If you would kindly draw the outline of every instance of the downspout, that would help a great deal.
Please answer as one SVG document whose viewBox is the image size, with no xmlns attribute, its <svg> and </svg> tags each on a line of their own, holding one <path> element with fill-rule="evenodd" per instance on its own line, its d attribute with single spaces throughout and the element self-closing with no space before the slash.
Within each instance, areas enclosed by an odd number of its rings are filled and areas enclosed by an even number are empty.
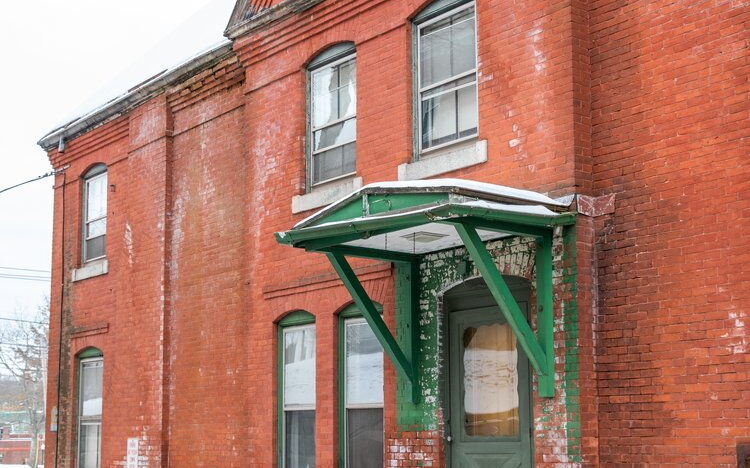
<svg viewBox="0 0 750 468">
<path fill-rule="evenodd" d="M 58 409 L 55 423 L 57 428 L 55 446 L 55 468 L 58 468 L 59 458 L 59 442 L 60 438 L 59 413 L 61 389 L 61 374 L 62 352 L 63 318 L 65 282 L 65 203 L 66 173 L 65 172 L 66 166 L 61 171 L 63 176 L 61 200 L 61 211 L 62 215 L 61 226 L 61 245 L 60 296 L 60 312 L 58 336 L 58 352 L 56 402 Z M 64 149 L 64 141 L 61 137 L 60 146 Z"/>
</svg>

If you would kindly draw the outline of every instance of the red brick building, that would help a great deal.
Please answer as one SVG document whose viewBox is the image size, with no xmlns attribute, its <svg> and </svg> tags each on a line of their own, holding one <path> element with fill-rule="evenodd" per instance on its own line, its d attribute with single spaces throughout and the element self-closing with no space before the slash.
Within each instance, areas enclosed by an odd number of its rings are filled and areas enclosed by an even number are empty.
<svg viewBox="0 0 750 468">
<path fill-rule="evenodd" d="M 735 466 L 750 437 L 750 364 L 747 301 L 750 297 L 749 33 L 750 5 L 742 1 L 403 0 L 239 0 L 224 34 L 230 40 L 132 89 L 127 94 L 49 133 L 40 141 L 56 170 L 51 339 L 48 408 L 46 467 L 152 466 L 319 466 Z"/>
<path fill-rule="evenodd" d="M 13 433 L 11 426 L 0 426 L 0 466 L 7 465 L 22 465 L 27 466 L 31 459 L 32 451 L 32 439 L 31 434 L 19 433 Z M 37 449 L 37 459 L 41 461 L 43 459 L 44 447 L 44 442 L 42 438 L 39 443 Z"/>
</svg>

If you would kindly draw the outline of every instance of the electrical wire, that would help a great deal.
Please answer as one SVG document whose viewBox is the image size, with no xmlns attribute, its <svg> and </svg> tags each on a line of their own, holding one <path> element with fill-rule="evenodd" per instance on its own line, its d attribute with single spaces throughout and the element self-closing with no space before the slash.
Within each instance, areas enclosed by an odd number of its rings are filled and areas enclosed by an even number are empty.
<svg viewBox="0 0 750 468">
<path fill-rule="evenodd" d="M 19 343 L 4 342 L 0 342 L 0 346 L 4 345 L 7 346 L 14 346 L 27 347 L 34 348 L 47 349 L 48 347 L 49 346 L 41 345 L 35 345 Z"/>
<path fill-rule="evenodd" d="M 58 172 L 54 171 L 49 172 L 41 175 L 23 182 L 10 186 L 0 190 L 0 193 L 2 193 L 21 186 L 29 183 L 44 179 L 45 178 L 55 175 Z"/>
<path fill-rule="evenodd" d="M 26 268 L 10 267 L 0 266 L 0 270 L 7 270 L 24 271 L 28 272 L 45 273 L 51 273 L 51 271 L 49 270 L 32 269 Z"/>
<path fill-rule="evenodd" d="M 16 319 L 10 318 L 0 317 L 0 321 L 5 321 L 16 322 L 34 324 L 45 325 L 48 323 L 44 322 L 34 321 L 30 320 L 20 319 Z"/>
<path fill-rule="evenodd" d="M 52 279 L 48 277 L 34 276 L 14 275 L 0 274 L 0 279 L 11 279 L 31 281 L 46 282 L 52 281 L 50 280 Z"/>
</svg>

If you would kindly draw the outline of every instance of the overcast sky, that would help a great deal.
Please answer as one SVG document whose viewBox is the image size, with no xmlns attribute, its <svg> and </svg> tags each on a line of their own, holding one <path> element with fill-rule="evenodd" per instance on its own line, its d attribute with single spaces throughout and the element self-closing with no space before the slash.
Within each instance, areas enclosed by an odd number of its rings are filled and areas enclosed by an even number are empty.
<svg viewBox="0 0 750 468">
<path fill-rule="evenodd" d="M 36 0 L 0 2 L 0 167 L 0 190 L 52 170 L 45 154 L 36 144 L 38 139 L 66 119 L 116 95 L 165 68 L 221 40 L 234 0 L 130 0 L 126 2 L 95 0 Z M 27 314 L 35 308 L 50 291 L 50 282 L 6 278 L 8 274 L 17 275 L 49 276 L 51 256 L 52 204 L 52 177 L 0 194 L 0 318 Z M 35 271 L 12 270 L 8 268 L 39 270 Z M 9 322 L 0 321 L 0 328 Z"/>
</svg>

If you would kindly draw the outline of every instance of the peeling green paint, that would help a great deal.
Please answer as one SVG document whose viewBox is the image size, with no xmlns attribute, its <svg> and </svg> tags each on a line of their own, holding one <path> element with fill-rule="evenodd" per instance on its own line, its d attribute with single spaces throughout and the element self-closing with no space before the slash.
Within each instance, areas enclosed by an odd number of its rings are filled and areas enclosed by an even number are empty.
<svg viewBox="0 0 750 468">
<path fill-rule="evenodd" d="M 566 419 L 565 425 L 568 461 L 572 463 L 582 463 L 580 410 L 579 389 L 579 341 L 577 289 L 577 257 L 575 227 L 568 227 L 563 230 L 563 239 L 561 257 L 563 267 L 562 272 L 562 281 L 565 293 L 569 294 L 569 298 L 563 301 L 563 327 L 565 348 L 564 373 L 562 384 L 565 397 Z"/>
<path fill-rule="evenodd" d="M 440 301 L 442 292 L 457 284 L 474 277 L 478 277 L 479 273 L 465 249 L 458 248 L 423 256 L 420 265 L 419 310 L 418 319 L 419 329 L 417 346 L 420 359 L 416 368 L 416 377 L 421 393 L 420 403 L 415 405 L 410 400 L 410 388 L 407 381 L 397 375 L 397 422 L 400 430 L 437 430 L 439 424 L 438 415 L 441 409 L 441 358 L 440 351 L 442 343 L 440 311 Z M 487 244 L 488 249 L 500 271 L 505 274 L 510 274 L 530 278 L 534 262 L 534 243 L 532 239 L 516 238 L 494 241 Z M 407 323 L 406 282 L 397 279 L 396 287 L 397 315 L 397 340 L 402 344 L 410 332 Z"/>
<path fill-rule="evenodd" d="M 579 337 L 578 320 L 576 242 L 575 227 L 563 228 L 562 235 L 556 235 L 553 244 L 553 275 L 555 302 L 555 327 L 556 339 L 563 338 L 564 351 L 557 350 L 557 360 L 563 364 L 564 371 L 555 376 L 555 385 L 559 391 L 554 398 L 538 400 L 538 413 L 534 415 L 535 438 L 548 444 L 556 439 L 570 464 L 582 464 L 580 403 L 579 398 Z M 411 402 L 411 388 L 406 380 L 397 375 L 397 422 L 399 431 L 438 430 L 442 408 L 441 394 L 443 384 L 441 370 L 441 294 L 452 286 L 480 275 L 464 248 L 459 248 L 424 256 L 420 263 L 419 311 L 418 316 L 419 330 L 417 343 L 419 360 L 415 370 L 421 393 L 420 403 L 416 405 Z M 488 243 L 487 246 L 501 273 L 534 279 L 534 263 L 535 245 L 533 239 L 517 237 Z M 397 278 L 396 288 L 397 314 L 397 340 L 403 344 L 411 330 L 408 326 L 405 288 L 409 285 Z M 536 317 L 531 317 L 534 327 Z"/>
</svg>

